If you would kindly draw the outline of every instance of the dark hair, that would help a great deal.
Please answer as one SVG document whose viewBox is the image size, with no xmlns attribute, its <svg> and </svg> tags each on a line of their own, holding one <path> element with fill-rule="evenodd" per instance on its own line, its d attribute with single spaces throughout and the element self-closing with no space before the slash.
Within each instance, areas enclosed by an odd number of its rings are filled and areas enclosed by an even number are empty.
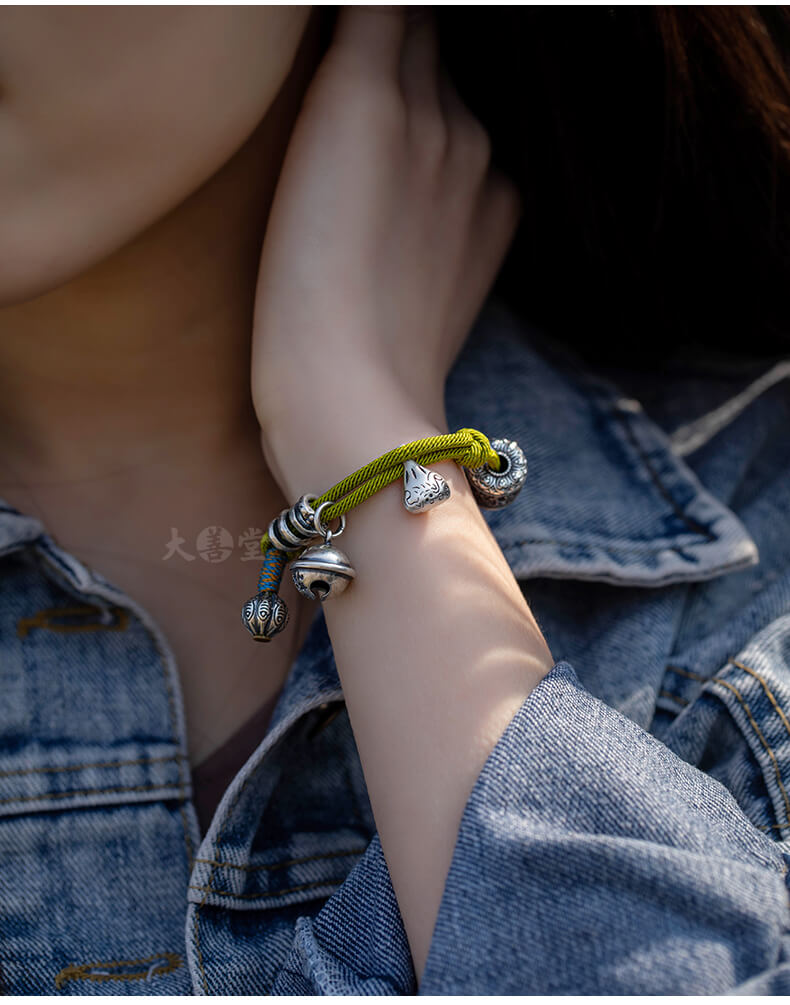
<svg viewBox="0 0 790 1005">
<path fill-rule="evenodd" d="M 787 61 L 790 17 L 785 7 L 521 7 L 436 7 L 443 60 L 465 102 L 487 128 L 492 140 L 494 161 L 517 182 L 524 196 L 524 216 L 495 289 L 523 316 L 592 359 L 660 359 L 682 343 L 700 343 L 727 351 L 772 354 L 790 349 L 790 231 L 787 226 L 790 153 L 790 85 Z"/>
</svg>

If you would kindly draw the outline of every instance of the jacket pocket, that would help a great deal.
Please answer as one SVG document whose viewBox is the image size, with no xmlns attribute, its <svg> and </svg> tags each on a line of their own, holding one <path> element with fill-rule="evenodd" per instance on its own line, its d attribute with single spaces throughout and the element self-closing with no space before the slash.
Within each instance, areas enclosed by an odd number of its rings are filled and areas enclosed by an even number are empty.
<svg viewBox="0 0 790 1005">
<path fill-rule="evenodd" d="M 663 696 L 681 710 L 660 738 L 677 754 L 718 780 L 728 788 L 754 826 L 780 842 L 790 835 L 790 615 L 783 615 L 756 634 L 748 644 L 710 677 L 692 667 L 668 665 Z"/>
</svg>

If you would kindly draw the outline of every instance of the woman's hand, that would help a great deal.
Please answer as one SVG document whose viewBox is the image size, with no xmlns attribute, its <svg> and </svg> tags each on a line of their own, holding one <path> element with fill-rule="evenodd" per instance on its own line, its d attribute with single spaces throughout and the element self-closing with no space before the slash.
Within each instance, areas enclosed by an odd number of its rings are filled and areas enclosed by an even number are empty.
<svg viewBox="0 0 790 1005">
<path fill-rule="evenodd" d="M 377 441 L 381 452 L 410 438 L 444 428 L 444 381 L 490 289 L 515 231 L 520 210 L 517 188 L 489 163 L 490 145 L 484 129 L 463 104 L 438 61 L 436 28 L 429 10 L 409 21 L 404 8 L 342 7 L 333 42 L 314 76 L 292 133 L 267 226 L 256 293 L 252 371 L 253 398 L 267 460 L 286 491 L 324 491 L 315 481 L 340 468 L 316 466 L 336 442 L 387 414 L 393 433 Z M 310 488 L 296 481 L 309 476 Z M 362 450 L 360 464 L 372 458 Z"/>
</svg>

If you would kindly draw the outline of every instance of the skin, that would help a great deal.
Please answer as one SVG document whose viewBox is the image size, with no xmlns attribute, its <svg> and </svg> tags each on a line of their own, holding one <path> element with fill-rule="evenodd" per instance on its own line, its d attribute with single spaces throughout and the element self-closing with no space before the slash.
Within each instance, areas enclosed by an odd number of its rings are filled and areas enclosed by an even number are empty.
<svg viewBox="0 0 790 1005">
<path fill-rule="evenodd" d="M 163 559 L 173 525 L 196 556 L 195 538 L 204 527 L 220 524 L 237 533 L 260 525 L 288 504 L 262 457 L 250 389 L 250 335 L 260 247 L 279 169 L 302 96 L 320 59 L 317 17 L 307 7 L 61 8 L 7 7 L 0 10 L 0 459 L 0 497 L 42 520 L 59 544 L 134 596 L 163 628 L 177 660 L 185 699 L 190 760 L 198 764 L 232 734 L 261 703 L 279 691 L 308 622 L 312 604 L 284 581 L 294 632 L 266 652 L 239 632 L 239 602 L 255 587 L 257 562 Z"/>
<path fill-rule="evenodd" d="M 239 723 L 230 712 L 217 728 L 218 710 L 234 704 L 219 681 L 228 665 L 258 668 L 235 682 L 249 708 L 269 659 L 279 688 L 294 651 L 292 627 L 262 650 L 238 629 L 239 601 L 250 593 L 250 567 L 188 565 L 181 587 L 206 613 L 185 630 L 183 609 L 160 587 L 162 542 L 152 528 L 193 521 L 261 523 L 305 491 L 322 491 L 355 468 L 401 442 L 445 431 L 443 384 L 509 247 L 521 210 L 515 188 L 491 166 L 487 138 L 438 66 L 435 27 L 426 15 L 408 26 L 403 8 L 342 8 L 329 52 L 320 57 L 309 38 L 316 16 L 304 8 L 122 9 L 102 15 L 102 51 L 119 50 L 102 68 L 54 67 L 66 104 L 42 123 L 24 97 L 25 68 L 47 64 L 29 38 L 42 20 L 22 7 L 0 16 L 0 78 L 7 106 L 0 105 L 0 143 L 20 152 L 0 182 L 0 211 L 15 206 L 0 241 L 2 252 L 21 246 L 0 313 L 0 419 L 9 431 L 0 460 L 8 475 L 0 493 L 29 512 L 40 511 L 63 544 L 138 597 L 176 641 L 192 745 L 213 746 Z M 405 512 L 396 482 L 350 513 L 341 546 L 358 570 L 355 584 L 325 606 L 325 615 L 379 833 L 420 980 L 464 806 L 486 758 L 522 702 L 554 663 L 551 653 L 457 465 L 450 460 L 433 465 L 449 482 L 453 500 L 418 517 Z M 196 31 L 211 54 L 212 74 L 233 76 L 233 130 L 222 109 L 200 118 L 216 91 L 202 80 L 206 55 L 182 44 L 183 31 Z M 102 105 L 74 151 L 60 122 L 92 97 L 97 76 Z M 128 137 L 122 110 L 140 100 L 135 84 L 150 71 L 158 78 Z M 141 38 L 157 38 L 151 70 L 134 62 Z M 172 135 L 189 110 L 201 121 L 186 143 Z M 261 49 L 274 37 L 275 58 L 264 72 Z M 37 205 L 52 171 L 46 213 Z M 285 576 L 281 594 L 297 610 Z M 283 60 L 284 38 L 292 39 L 291 59 Z"/>
</svg>

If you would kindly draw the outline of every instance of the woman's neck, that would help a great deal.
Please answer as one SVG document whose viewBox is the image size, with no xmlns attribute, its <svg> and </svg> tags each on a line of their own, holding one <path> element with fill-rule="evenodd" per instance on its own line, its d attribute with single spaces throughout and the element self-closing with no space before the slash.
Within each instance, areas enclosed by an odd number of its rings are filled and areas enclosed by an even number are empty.
<svg viewBox="0 0 790 1005">
<path fill-rule="evenodd" d="M 101 263 L 44 295 L 0 310 L 0 484 L 41 486 L 86 479 L 96 480 L 123 469 L 140 470 L 177 460 L 190 465 L 203 465 L 224 457 L 243 440 L 258 440 L 249 387 L 249 355 L 254 292 L 260 246 L 279 171 L 299 105 L 320 56 L 315 21 L 306 34 L 289 77 L 256 131 L 229 162 L 175 209 Z"/>
</svg>

